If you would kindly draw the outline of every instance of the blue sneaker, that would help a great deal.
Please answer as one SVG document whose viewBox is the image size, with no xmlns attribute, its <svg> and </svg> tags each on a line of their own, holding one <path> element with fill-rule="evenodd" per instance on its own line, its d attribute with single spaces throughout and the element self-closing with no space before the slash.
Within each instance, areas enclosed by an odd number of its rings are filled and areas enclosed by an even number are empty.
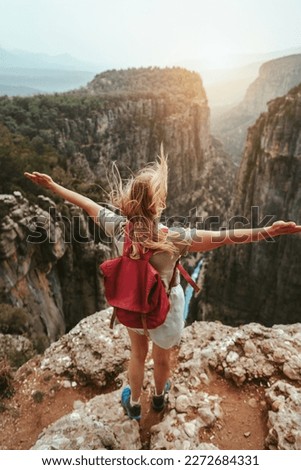
<svg viewBox="0 0 301 470">
<path fill-rule="evenodd" d="M 125 411 L 129 417 L 131 419 L 140 420 L 141 418 L 141 405 L 139 404 L 132 406 L 131 407 L 130 400 L 131 394 L 131 390 L 129 386 L 128 386 L 123 389 L 121 396 L 121 403 Z"/>
<path fill-rule="evenodd" d="M 163 410 L 165 407 L 168 401 L 168 393 L 171 387 L 171 384 L 169 380 L 168 380 L 165 385 L 163 394 L 161 395 L 153 395 L 152 400 L 152 407 L 154 410 L 159 412 Z"/>
</svg>

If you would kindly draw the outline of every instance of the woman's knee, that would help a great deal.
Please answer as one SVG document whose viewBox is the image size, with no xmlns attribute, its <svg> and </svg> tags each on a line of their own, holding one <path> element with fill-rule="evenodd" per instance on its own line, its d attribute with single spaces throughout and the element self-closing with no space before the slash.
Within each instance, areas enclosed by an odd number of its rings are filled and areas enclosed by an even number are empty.
<svg viewBox="0 0 301 470">
<path fill-rule="evenodd" d="M 131 340 L 131 357 L 137 361 L 142 362 L 144 362 L 146 358 L 148 351 L 148 338 L 145 336 L 143 336 L 131 331 L 129 331 L 129 335 Z"/>
<path fill-rule="evenodd" d="M 164 349 L 154 345 L 153 348 L 152 354 L 153 360 L 155 365 L 159 367 L 169 367 L 170 363 L 170 349 Z"/>
<path fill-rule="evenodd" d="M 143 347 L 138 349 L 136 348 L 132 348 L 131 351 L 131 357 L 135 359 L 137 361 L 145 363 L 143 362 L 145 362 L 148 351 L 148 349 L 147 347 Z"/>
</svg>

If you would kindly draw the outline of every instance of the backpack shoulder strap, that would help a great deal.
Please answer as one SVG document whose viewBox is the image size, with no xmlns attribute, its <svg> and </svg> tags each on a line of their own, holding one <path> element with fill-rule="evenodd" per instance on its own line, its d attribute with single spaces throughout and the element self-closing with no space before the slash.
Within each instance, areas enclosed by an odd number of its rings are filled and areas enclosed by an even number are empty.
<svg viewBox="0 0 301 470">
<path fill-rule="evenodd" d="M 172 278 L 169 287 L 169 292 L 175 281 L 176 271 L 176 269 L 178 269 L 184 278 L 193 288 L 196 292 L 200 292 L 200 288 L 185 269 L 180 262 L 180 256 L 176 262 Z M 166 234 L 168 231 L 168 227 L 163 227 L 162 229 Z"/>
<path fill-rule="evenodd" d="M 129 223 L 128 221 L 125 225 L 124 230 L 124 237 L 123 252 L 123 256 L 127 254 L 130 248 L 132 243 L 131 242 L 129 235 Z"/>
<path fill-rule="evenodd" d="M 171 280 L 169 286 L 168 292 L 170 292 L 170 290 L 174 285 L 175 280 L 176 276 L 176 271 L 178 268 L 178 270 L 184 278 L 193 288 L 196 292 L 200 292 L 200 288 L 196 283 L 185 269 L 180 262 L 180 258 L 178 258 L 178 260 L 176 262 Z"/>
<path fill-rule="evenodd" d="M 200 292 L 200 288 L 188 273 L 185 269 L 180 262 L 180 259 L 178 259 L 176 266 L 184 278 L 193 288 L 196 292 Z"/>
</svg>

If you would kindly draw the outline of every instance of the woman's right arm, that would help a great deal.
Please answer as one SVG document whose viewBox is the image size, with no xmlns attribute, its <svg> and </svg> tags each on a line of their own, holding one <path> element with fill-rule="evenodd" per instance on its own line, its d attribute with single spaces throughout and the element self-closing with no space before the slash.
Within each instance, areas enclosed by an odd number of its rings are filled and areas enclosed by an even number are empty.
<svg viewBox="0 0 301 470">
<path fill-rule="evenodd" d="M 50 176 L 42 173 L 36 172 L 31 173 L 25 172 L 24 175 L 34 183 L 46 188 L 73 204 L 81 208 L 97 223 L 100 210 L 104 208 L 87 197 L 65 188 L 62 186 L 54 182 Z"/>
<path fill-rule="evenodd" d="M 291 221 L 287 222 L 281 221 L 276 221 L 270 226 L 259 228 L 236 229 L 219 231 L 201 230 L 191 230 L 191 243 L 188 251 L 191 252 L 210 251 L 225 245 L 242 244 L 261 241 L 261 240 L 268 239 L 272 240 L 274 237 L 282 235 L 301 233 L 301 226 Z"/>
</svg>

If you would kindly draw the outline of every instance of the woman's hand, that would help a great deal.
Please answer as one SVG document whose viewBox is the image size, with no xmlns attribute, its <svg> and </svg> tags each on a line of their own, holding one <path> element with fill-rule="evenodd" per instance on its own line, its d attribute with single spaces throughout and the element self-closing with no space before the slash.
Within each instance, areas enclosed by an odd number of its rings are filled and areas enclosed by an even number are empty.
<svg viewBox="0 0 301 470">
<path fill-rule="evenodd" d="M 53 190 L 55 185 L 54 181 L 52 179 L 49 175 L 36 172 L 31 173 L 25 172 L 24 175 L 25 176 L 29 179 L 36 184 L 37 184 L 48 189 Z"/>
<path fill-rule="evenodd" d="M 296 233 L 301 232 L 301 225 L 297 226 L 295 222 L 285 222 L 280 220 L 273 223 L 272 226 L 267 229 L 268 232 L 271 237 L 286 234 L 292 234 Z"/>
<path fill-rule="evenodd" d="M 93 201 L 89 198 L 77 193 L 62 186 L 54 182 L 50 176 L 42 173 L 36 172 L 31 173 L 25 172 L 24 175 L 29 179 L 35 183 L 50 190 L 54 193 L 66 200 L 76 205 L 86 211 L 90 217 L 92 217 L 97 224 L 99 212 L 103 207 Z"/>
</svg>

